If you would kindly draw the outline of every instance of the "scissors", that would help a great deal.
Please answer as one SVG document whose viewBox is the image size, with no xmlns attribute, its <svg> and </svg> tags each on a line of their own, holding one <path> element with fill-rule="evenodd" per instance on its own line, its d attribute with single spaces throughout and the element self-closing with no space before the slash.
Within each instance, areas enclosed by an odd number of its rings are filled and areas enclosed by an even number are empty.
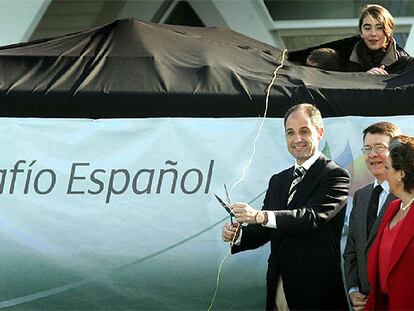
<svg viewBox="0 0 414 311">
<path fill-rule="evenodd" d="M 236 216 L 232 210 L 230 206 L 230 198 L 227 189 L 226 185 L 224 184 L 225 191 L 228 203 L 224 202 L 218 195 L 214 194 L 216 198 L 219 202 L 229 214 L 230 216 L 230 220 L 232 225 L 234 223 L 233 221 L 233 217 L 237 217 Z"/>
</svg>

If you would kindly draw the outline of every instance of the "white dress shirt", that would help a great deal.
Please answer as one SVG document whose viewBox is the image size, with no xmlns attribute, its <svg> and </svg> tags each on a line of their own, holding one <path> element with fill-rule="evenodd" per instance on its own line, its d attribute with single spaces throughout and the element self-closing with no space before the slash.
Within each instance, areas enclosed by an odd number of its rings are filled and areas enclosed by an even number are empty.
<svg viewBox="0 0 414 311">
<path fill-rule="evenodd" d="M 318 150 L 317 150 L 314 155 L 313 155 L 308 159 L 301 165 L 298 164 L 296 160 L 295 163 L 295 169 L 300 166 L 302 166 L 306 171 L 307 172 L 313 164 L 317 161 L 321 154 L 322 153 Z M 276 218 L 274 213 L 271 211 L 263 211 L 267 213 L 268 222 L 264 225 L 262 225 L 271 228 L 277 228 Z"/>
</svg>

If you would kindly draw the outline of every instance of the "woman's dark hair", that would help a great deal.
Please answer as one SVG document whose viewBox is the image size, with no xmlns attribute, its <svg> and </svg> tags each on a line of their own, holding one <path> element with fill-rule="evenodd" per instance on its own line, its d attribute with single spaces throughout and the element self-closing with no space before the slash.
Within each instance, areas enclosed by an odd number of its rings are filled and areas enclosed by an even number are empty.
<svg viewBox="0 0 414 311">
<path fill-rule="evenodd" d="M 414 190 L 414 137 L 409 136 L 405 135 L 400 135 L 393 138 L 390 144 L 389 149 L 389 156 L 391 160 L 392 166 L 395 170 L 400 170 L 404 171 L 405 175 L 402 180 L 404 186 L 404 190 L 410 193 Z"/>
</svg>

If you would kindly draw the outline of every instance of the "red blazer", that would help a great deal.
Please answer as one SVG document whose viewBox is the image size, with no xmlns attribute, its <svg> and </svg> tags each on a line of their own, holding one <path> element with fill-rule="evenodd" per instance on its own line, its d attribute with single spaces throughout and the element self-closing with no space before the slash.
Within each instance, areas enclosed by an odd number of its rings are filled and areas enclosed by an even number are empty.
<svg viewBox="0 0 414 311">
<path fill-rule="evenodd" d="M 371 290 L 364 310 L 384 310 L 388 308 L 390 310 L 414 310 L 414 207 L 411 207 L 402 224 L 393 246 L 390 261 L 390 271 L 386 280 L 389 290 L 389 301 L 387 307 L 386 297 L 380 289 L 378 274 L 379 246 L 385 226 L 388 226 L 393 217 L 398 211 L 401 201 L 398 199 L 390 203 L 383 218 L 376 238 L 369 251 L 368 258 L 368 278 L 371 285 Z"/>
</svg>

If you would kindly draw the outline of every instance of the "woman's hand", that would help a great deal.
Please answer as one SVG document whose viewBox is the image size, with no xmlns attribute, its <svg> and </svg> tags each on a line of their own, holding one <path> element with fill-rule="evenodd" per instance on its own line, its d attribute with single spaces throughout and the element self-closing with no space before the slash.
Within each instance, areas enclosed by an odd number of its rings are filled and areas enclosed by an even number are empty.
<svg viewBox="0 0 414 311">
<path fill-rule="evenodd" d="M 367 73 L 371 74 L 384 75 L 388 75 L 388 73 L 385 69 L 385 65 L 381 65 L 380 67 L 374 67 L 367 71 Z"/>
</svg>

